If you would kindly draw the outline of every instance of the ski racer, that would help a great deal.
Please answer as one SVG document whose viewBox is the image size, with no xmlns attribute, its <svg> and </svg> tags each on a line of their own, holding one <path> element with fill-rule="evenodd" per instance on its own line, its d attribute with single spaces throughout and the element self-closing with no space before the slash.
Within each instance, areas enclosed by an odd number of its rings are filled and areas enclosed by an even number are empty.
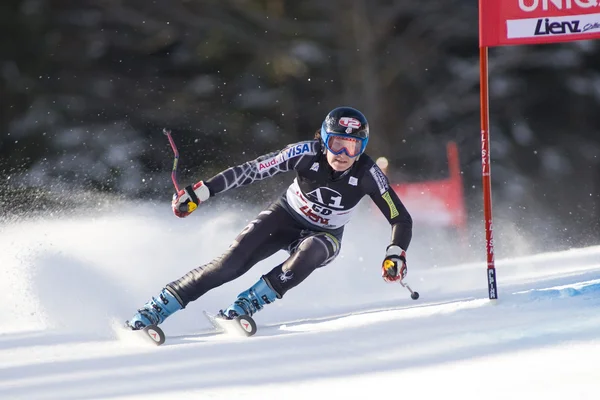
<svg viewBox="0 0 600 400">
<path fill-rule="evenodd" d="M 381 274 L 385 281 L 392 282 L 404 279 L 407 273 L 406 254 L 412 235 L 412 219 L 397 195 L 390 187 L 387 177 L 365 152 L 369 137 L 369 127 L 366 117 L 359 111 L 350 107 L 339 107 L 329 112 L 313 140 L 291 144 L 280 151 L 261 156 L 255 160 L 228 169 L 205 181 L 200 181 L 173 195 L 172 206 L 174 214 L 179 218 L 187 217 L 199 205 L 220 193 L 289 171 L 295 171 L 296 177 L 283 195 L 262 212 L 242 230 L 225 253 L 206 264 L 190 271 L 179 279 L 167 284 L 156 297 L 152 297 L 126 324 L 130 329 L 139 330 L 151 324 L 158 325 L 174 312 L 182 309 L 209 291 L 239 277 L 250 270 L 254 265 L 281 250 L 286 250 L 290 256 L 258 280 L 252 287 L 241 293 L 229 307 L 219 311 L 219 318 L 232 319 L 242 315 L 251 316 L 268 304 L 280 299 L 290 290 L 305 280 L 313 271 L 330 263 L 339 254 L 344 227 L 350 220 L 361 198 L 368 194 L 391 225 L 391 241 L 386 249 Z"/>
</svg>

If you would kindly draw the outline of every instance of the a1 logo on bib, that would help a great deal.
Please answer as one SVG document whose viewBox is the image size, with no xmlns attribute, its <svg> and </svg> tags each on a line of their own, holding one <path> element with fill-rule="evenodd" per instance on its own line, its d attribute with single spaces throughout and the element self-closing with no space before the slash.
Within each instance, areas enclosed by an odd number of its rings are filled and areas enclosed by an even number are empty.
<svg viewBox="0 0 600 400">
<path fill-rule="evenodd" d="M 338 209 L 344 209 L 341 203 L 342 199 L 342 195 L 338 192 L 330 188 L 326 187 L 320 187 L 306 194 L 307 197 L 312 201 L 325 206 Z"/>
</svg>

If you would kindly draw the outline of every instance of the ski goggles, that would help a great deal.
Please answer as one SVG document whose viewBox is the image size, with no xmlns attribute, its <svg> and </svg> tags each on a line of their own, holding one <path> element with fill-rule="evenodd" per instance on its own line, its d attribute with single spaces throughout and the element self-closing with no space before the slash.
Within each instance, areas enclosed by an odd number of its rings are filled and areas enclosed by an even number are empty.
<svg viewBox="0 0 600 400">
<path fill-rule="evenodd" d="M 328 133 L 327 138 L 325 142 L 326 147 L 332 154 L 337 155 L 344 153 L 348 156 L 352 158 L 359 156 L 363 152 L 366 145 L 366 140 L 364 139 L 349 136 L 330 133 Z"/>
</svg>

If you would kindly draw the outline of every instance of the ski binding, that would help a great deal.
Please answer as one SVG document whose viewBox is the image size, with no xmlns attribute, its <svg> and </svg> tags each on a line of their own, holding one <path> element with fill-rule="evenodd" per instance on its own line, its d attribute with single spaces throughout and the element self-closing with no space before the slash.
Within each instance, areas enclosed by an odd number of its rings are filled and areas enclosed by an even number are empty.
<svg viewBox="0 0 600 400">
<path fill-rule="evenodd" d="M 245 336 L 249 337 L 254 335 L 257 331 L 257 326 L 254 320 L 250 316 L 244 315 L 239 316 L 233 319 L 227 319 L 217 315 L 213 315 L 203 310 L 203 313 L 216 330 L 226 333 L 241 336 Z"/>
</svg>

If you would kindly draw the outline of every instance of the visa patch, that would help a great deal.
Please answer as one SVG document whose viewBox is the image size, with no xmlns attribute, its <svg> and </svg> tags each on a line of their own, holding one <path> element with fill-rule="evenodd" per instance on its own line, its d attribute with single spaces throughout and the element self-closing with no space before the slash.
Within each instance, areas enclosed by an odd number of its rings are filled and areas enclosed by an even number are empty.
<svg viewBox="0 0 600 400">
<path fill-rule="evenodd" d="M 305 153 L 310 152 L 310 145 L 307 143 L 301 143 L 294 146 L 290 147 L 284 149 L 275 156 L 269 159 L 258 162 L 257 168 L 259 172 L 269 169 L 282 163 L 294 157 L 301 155 Z"/>
</svg>

